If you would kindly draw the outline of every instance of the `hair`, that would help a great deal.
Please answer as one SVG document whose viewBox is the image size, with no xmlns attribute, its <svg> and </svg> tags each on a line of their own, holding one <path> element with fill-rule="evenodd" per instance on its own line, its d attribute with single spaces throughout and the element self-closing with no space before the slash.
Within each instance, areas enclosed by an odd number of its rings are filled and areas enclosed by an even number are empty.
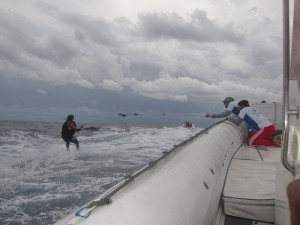
<svg viewBox="0 0 300 225">
<path fill-rule="evenodd" d="M 238 102 L 238 106 L 250 107 L 248 106 L 250 106 L 248 101 L 246 100 L 240 100 L 242 101 Z"/>
<path fill-rule="evenodd" d="M 70 121 L 74 119 L 74 115 L 68 115 L 67 120 L 68 121 Z"/>
</svg>

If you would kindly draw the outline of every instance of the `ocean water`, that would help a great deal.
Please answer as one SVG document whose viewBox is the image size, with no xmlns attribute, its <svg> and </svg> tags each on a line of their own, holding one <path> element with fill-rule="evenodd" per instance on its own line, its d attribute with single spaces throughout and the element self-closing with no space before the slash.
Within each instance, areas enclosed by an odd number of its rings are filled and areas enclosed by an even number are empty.
<svg viewBox="0 0 300 225">
<path fill-rule="evenodd" d="M 110 127 L 96 124 L 84 124 L 84 129 L 75 135 L 80 142 L 80 151 L 76 150 L 75 145 L 71 143 L 70 150 L 66 151 L 65 144 L 60 135 L 62 123 L 31 122 L 13 121 L 0 121 L 0 220 L 2 225 L 9 225 L 32 224 L 37 225 L 52 224 L 94 198 L 98 196 L 131 174 L 162 155 L 164 151 L 172 149 L 174 145 L 186 140 L 202 130 L 202 128 L 164 127 L 158 128 L 136 127 L 129 127 L 123 123 L 119 126 Z"/>
</svg>

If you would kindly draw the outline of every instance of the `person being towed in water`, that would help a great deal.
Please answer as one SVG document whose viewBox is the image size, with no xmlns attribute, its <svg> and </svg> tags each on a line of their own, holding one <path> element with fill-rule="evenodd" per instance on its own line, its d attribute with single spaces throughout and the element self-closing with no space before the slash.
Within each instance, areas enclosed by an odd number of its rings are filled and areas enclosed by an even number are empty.
<svg viewBox="0 0 300 225">
<path fill-rule="evenodd" d="M 62 133 L 61 131 L 62 137 L 62 138 L 66 143 L 66 148 L 69 149 L 70 142 L 74 143 L 76 145 L 76 149 L 79 150 L 79 141 L 74 136 L 75 132 L 77 132 L 81 130 L 81 128 L 77 128 L 76 124 L 74 120 L 74 115 L 68 115 L 66 120 L 62 127 Z"/>
</svg>

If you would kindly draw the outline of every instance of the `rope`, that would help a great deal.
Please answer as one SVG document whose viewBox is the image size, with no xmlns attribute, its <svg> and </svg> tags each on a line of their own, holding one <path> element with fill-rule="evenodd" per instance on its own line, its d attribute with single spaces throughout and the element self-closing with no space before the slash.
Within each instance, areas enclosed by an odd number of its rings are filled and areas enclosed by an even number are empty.
<svg viewBox="0 0 300 225">
<path fill-rule="evenodd" d="M 203 116 L 207 115 L 205 113 L 195 114 L 175 114 L 159 113 L 129 113 L 127 114 L 123 113 L 118 113 L 118 115 L 124 117 L 132 115 L 146 115 L 161 116 Z"/>
</svg>

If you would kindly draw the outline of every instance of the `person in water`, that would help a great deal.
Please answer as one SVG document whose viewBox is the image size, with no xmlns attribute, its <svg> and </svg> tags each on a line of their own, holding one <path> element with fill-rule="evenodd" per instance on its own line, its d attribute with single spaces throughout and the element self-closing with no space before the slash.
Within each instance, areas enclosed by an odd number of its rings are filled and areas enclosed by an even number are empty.
<svg viewBox="0 0 300 225">
<path fill-rule="evenodd" d="M 191 128 L 194 126 L 191 122 L 185 122 L 182 126 L 182 127 Z"/>
<path fill-rule="evenodd" d="M 238 106 L 238 102 L 233 99 L 235 98 L 231 97 L 226 97 L 224 101 L 221 102 L 223 102 L 225 107 L 225 111 L 222 112 L 217 114 L 206 114 L 205 117 L 210 118 L 222 118 L 227 117 L 227 119 L 237 125 L 238 125 L 243 121 L 238 117 L 240 110 Z"/>
<path fill-rule="evenodd" d="M 264 116 L 254 108 L 250 106 L 248 101 L 247 100 L 243 100 L 237 103 L 240 109 L 239 117 L 245 121 L 248 125 L 252 132 L 250 136 L 247 141 L 247 145 L 252 146 L 250 145 L 261 146 L 275 146 L 280 147 L 281 145 L 281 141 L 279 144 L 278 140 L 277 142 L 278 136 L 274 136 L 278 133 L 277 132 L 274 125 Z"/>
<path fill-rule="evenodd" d="M 66 148 L 69 149 L 70 142 L 74 143 L 76 145 L 77 151 L 79 148 L 79 141 L 74 136 L 75 132 L 77 132 L 81 130 L 81 128 L 77 128 L 76 124 L 74 120 L 74 115 L 68 115 L 68 116 L 65 123 L 63 124 L 62 128 L 62 132 L 61 132 L 63 140 L 66 142 Z"/>
</svg>

